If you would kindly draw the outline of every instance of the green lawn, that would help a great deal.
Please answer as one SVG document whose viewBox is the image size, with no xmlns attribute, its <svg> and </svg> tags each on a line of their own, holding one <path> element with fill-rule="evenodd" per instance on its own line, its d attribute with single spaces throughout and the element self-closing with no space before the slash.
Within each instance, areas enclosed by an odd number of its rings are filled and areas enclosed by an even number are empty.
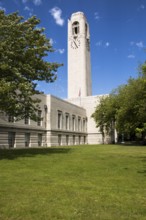
<svg viewBox="0 0 146 220">
<path fill-rule="evenodd" d="M 146 147 L 117 145 L 96 145 L 92 146 L 60 147 L 53 148 L 31 149 L 0 150 L 0 220 L 52 220 L 56 219 L 69 220 L 118 220 L 142 220 L 146 219 Z"/>
</svg>

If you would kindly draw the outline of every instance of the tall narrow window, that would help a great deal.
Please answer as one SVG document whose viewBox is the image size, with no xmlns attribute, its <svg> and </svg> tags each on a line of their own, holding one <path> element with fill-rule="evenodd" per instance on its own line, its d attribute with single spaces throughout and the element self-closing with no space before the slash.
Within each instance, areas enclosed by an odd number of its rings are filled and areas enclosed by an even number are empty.
<svg viewBox="0 0 146 220">
<path fill-rule="evenodd" d="M 37 125 L 40 126 L 42 125 L 42 111 L 40 110 L 38 110 L 38 118 Z"/>
<path fill-rule="evenodd" d="M 42 134 L 38 134 L 38 146 L 42 146 Z"/>
<path fill-rule="evenodd" d="M 65 121 L 66 130 L 69 130 L 69 115 L 70 114 L 66 113 L 65 117 L 66 123 Z"/>
<path fill-rule="evenodd" d="M 72 130 L 75 131 L 75 116 L 73 114 L 72 119 Z"/>
<path fill-rule="evenodd" d="M 62 137 L 59 133 L 58 138 L 58 145 L 60 146 L 62 143 Z"/>
<path fill-rule="evenodd" d="M 29 147 L 30 145 L 30 133 L 25 133 L 25 147 Z"/>
<path fill-rule="evenodd" d="M 79 34 L 79 21 L 78 23 L 77 21 L 73 23 L 72 27 L 73 35 L 75 35 Z"/>
<path fill-rule="evenodd" d="M 73 145 L 75 145 L 75 135 L 73 135 Z"/>
<path fill-rule="evenodd" d="M 13 148 L 15 145 L 15 132 L 8 132 L 8 142 L 9 148 Z"/>
<path fill-rule="evenodd" d="M 8 118 L 8 122 L 14 122 L 14 116 L 10 116 L 9 114 Z"/>
<path fill-rule="evenodd" d="M 66 145 L 69 145 L 69 135 L 66 135 Z"/>
<path fill-rule="evenodd" d="M 83 119 L 83 132 L 87 131 L 86 130 L 86 121 L 87 120 Z"/>
<path fill-rule="evenodd" d="M 82 118 L 78 117 L 78 131 L 81 131 L 81 119 Z"/>
<path fill-rule="evenodd" d="M 61 129 L 62 127 L 62 112 L 60 111 L 58 111 L 58 129 Z"/>
<path fill-rule="evenodd" d="M 81 136 L 79 136 L 79 146 L 81 143 Z"/>
<path fill-rule="evenodd" d="M 85 32 L 87 38 L 87 22 L 85 25 Z"/>
</svg>

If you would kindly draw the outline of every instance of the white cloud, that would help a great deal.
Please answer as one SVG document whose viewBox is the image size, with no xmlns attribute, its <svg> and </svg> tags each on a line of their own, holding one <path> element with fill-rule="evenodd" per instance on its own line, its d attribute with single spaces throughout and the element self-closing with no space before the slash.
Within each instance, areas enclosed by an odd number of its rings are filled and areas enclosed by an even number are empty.
<svg viewBox="0 0 146 220">
<path fill-rule="evenodd" d="M 27 6 L 25 6 L 24 10 L 29 11 L 30 11 L 30 8 Z"/>
<path fill-rule="evenodd" d="M 138 48 L 143 48 L 144 46 L 143 42 L 141 41 L 139 42 L 137 42 L 136 45 Z"/>
<path fill-rule="evenodd" d="M 143 41 L 136 42 L 132 41 L 130 43 L 131 46 L 135 46 L 139 48 L 139 49 L 144 48 L 144 44 Z"/>
<path fill-rule="evenodd" d="M 96 46 L 102 46 L 102 41 L 98 41 L 97 43 L 96 41 Z"/>
<path fill-rule="evenodd" d="M 50 44 L 53 45 L 54 41 L 51 37 L 50 40 Z"/>
<path fill-rule="evenodd" d="M 57 51 L 61 54 L 63 54 L 65 51 L 65 49 L 58 49 Z"/>
<path fill-rule="evenodd" d="M 109 41 L 108 43 L 107 41 L 105 44 L 105 47 L 109 47 L 110 45 Z"/>
<path fill-rule="evenodd" d="M 97 12 L 94 13 L 94 18 L 97 20 L 101 19 L 100 18 L 99 13 Z"/>
<path fill-rule="evenodd" d="M 33 4 L 37 6 L 40 6 L 38 5 L 42 4 L 42 0 L 33 0 Z M 23 2 L 24 4 L 28 2 L 28 0 L 22 0 L 22 4 Z"/>
<path fill-rule="evenodd" d="M 1 6 L 0 5 L 0 10 L 4 10 L 2 11 L 6 12 L 6 8 L 5 8 Z"/>
<path fill-rule="evenodd" d="M 22 0 L 22 3 L 25 3 L 23 4 L 27 3 L 28 0 Z"/>
<path fill-rule="evenodd" d="M 96 46 L 101 47 L 101 46 L 106 48 L 110 46 L 110 44 L 107 40 L 107 42 L 103 42 L 101 39 L 100 41 L 96 42 Z"/>
<path fill-rule="evenodd" d="M 62 11 L 60 8 L 56 7 L 55 7 L 51 9 L 50 12 L 51 14 L 55 20 L 56 24 L 60 25 L 61 26 L 65 25 L 64 24 L 64 20 L 62 17 L 61 19 Z"/>
<path fill-rule="evenodd" d="M 32 9 L 27 6 L 25 6 L 24 10 L 29 12 L 29 16 L 32 16 L 33 12 L 33 9 Z"/>
<path fill-rule="evenodd" d="M 38 5 L 37 6 L 41 4 L 42 4 L 42 0 L 33 0 L 34 5 Z"/>
<path fill-rule="evenodd" d="M 142 3 L 140 6 L 141 9 L 144 9 L 145 7 Z"/>
<path fill-rule="evenodd" d="M 135 57 L 135 55 L 131 54 L 130 53 L 127 57 L 131 59 L 134 59 Z"/>
<path fill-rule="evenodd" d="M 138 9 L 139 10 L 144 10 L 145 9 L 145 5 L 141 4 Z"/>
</svg>

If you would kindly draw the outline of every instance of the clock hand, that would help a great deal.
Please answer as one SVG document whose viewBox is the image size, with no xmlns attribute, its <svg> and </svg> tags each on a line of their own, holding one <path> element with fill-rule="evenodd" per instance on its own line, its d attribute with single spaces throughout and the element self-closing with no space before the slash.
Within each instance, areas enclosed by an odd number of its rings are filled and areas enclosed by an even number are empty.
<svg viewBox="0 0 146 220">
<path fill-rule="evenodd" d="M 74 43 L 77 48 L 79 47 L 77 45 L 74 39 Z"/>
</svg>

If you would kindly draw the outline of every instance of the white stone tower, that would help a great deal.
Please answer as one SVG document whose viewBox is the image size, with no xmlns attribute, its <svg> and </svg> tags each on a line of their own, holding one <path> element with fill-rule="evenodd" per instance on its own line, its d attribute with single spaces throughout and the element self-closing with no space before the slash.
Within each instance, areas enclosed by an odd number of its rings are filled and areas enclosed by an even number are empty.
<svg viewBox="0 0 146 220">
<path fill-rule="evenodd" d="M 87 22 L 83 12 L 76 12 L 78 13 L 73 13 L 70 20 L 68 20 L 68 98 L 73 98 L 90 96 L 92 95 L 91 82 L 91 75 L 90 54 L 90 43 L 89 26 Z"/>
</svg>

